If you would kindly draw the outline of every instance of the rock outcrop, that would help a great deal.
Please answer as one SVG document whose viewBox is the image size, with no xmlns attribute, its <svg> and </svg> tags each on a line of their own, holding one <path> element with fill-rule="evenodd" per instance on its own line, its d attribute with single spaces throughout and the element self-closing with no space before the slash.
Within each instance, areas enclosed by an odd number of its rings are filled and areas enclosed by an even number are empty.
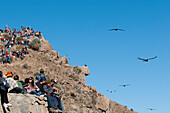
<svg viewBox="0 0 170 113">
<path fill-rule="evenodd" d="M 34 76 L 42 68 L 45 70 L 45 74 L 50 80 L 50 78 L 57 79 L 58 83 L 57 85 L 59 89 L 63 92 L 63 97 L 62 101 L 64 106 L 65 112 L 70 113 L 137 113 L 131 110 L 130 110 L 125 106 L 123 106 L 117 103 L 112 101 L 105 96 L 98 92 L 95 87 L 86 86 L 85 77 L 90 75 L 90 73 L 88 69 L 89 68 L 85 66 L 79 67 L 81 66 L 75 66 L 71 67 L 69 63 L 69 60 L 65 57 L 61 57 L 59 53 L 58 52 L 53 50 L 52 46 L 46 40 L 42 38 L 41 41 L 41 46 L 38 51 L 35 51 L 31 49 L 28 49 L 29 53 L 24 60 L 15 60 L 10 64 L 0 64 L 1 70 L 5 73 L 9 71 L 11 71 L 15 74 L 19 75 L 21 80 L 23 80 L 28 77 Z M 11 113 L 47 113 L 47 103 L 44 101 L 37 101 L 39 100 L 35 96 L 29 95 L 13 94 L 9 94 L 9 100 L 13 105 L 13 107 L 11 107 Z"/>
<path fill-rule="evenodd" d="M 48 99 L 44 98 L 40 99 L 40 98 L 33 95 L 25 94 L 27 95 L 19 94 L 8 94 L 8 98 L 10 102 L 12 105 L 13 106 L 8 108 L 10 109 L 5 110 L 6 112 L 13 113 L 48 113 L 47 105 L 48 105 L 46 101 Z M 3 109 L 1 106 L 0 112 L 3 113 Z"/>
</svg>

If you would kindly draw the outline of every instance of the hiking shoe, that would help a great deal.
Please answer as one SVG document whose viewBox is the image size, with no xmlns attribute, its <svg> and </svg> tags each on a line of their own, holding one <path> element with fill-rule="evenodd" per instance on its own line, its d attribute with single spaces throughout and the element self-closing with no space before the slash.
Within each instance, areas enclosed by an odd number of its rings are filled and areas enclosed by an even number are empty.
<svg viewBox="0 0 170 113">
<path fill-rule="evenodd" d="M 44 97 L 44 95 L 40 95 L 40 97 Z"/>
<path fill-rule="evenodd" d="M 9 103 L 5 104 L 9 107 L 11 107 L 13 106 Z"/>
<path fill-rule="evenodd" d="M 4 108 L 7 108 L 8 107 L 6 103 L 3 104 Z"/>
</svg>

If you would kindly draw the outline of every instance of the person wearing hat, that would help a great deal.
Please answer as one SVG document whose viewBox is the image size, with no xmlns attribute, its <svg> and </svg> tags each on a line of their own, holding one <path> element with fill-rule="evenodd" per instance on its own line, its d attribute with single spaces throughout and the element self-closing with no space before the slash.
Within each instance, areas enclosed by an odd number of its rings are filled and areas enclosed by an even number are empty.
<svg viewBox="0 0 170 113">
<path fill-rule="evenodd" d="M 44 94 L 44 97 L 47 97 L 48 107 L 49 110 L 53 110 L 57 109 L 56 106 L 57 108 L 56 103 L 58 106 L 58 102 L 56 101 L 55 100 L 52 96 L 52 93 L 56 90 L 51 87 L 51 82 L 50 81 L 46 81 L 46 85 L 43 86 L 45 96 Z"/>
<path fill-rule="evenodd" d="M 56 83 L 57 85 L 57 80 L 55 79 L 56 80 L 52 79 L 51 80 L 51 87 L 53 87 L 54 89 L 55 85 Z"/>
<path fill-rule="evenodd" d="M 13 76 L 12 72 L 8 71 L 7 75 L 6 73 L 7 78 L 6 79 L 10 86 L 9 91 L 8 89 L 9 93 L 12 89 L 15 93 L 14 88 L 18 87 L 18 85 L 16 81 L 11 77 Z"/>
<path fill-rule="evenodd" d="M 51 80 L 51 86 L 54 87 L 52 88 L 56 90 L 52 93 L 52 97 L 55 102 L 55 106 L 57 106 L 54 108 L 62 110 L 63 112 L 64 110 L 64 109 L 61 98 L 62 98 L 61 92 L 59 92 L 59 89 L 55 87 L 55 84 L 57 84 L 57 80 L 55 79 L 56 80 L 52 79 Z"/>
</svg>

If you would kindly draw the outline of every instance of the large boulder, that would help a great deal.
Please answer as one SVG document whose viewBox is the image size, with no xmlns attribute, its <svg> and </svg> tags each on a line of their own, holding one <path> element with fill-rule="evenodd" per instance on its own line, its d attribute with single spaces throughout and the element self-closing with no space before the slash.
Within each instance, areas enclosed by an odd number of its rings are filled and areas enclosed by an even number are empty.
<svg viewBox="0 0 170 113">
<path fill-rule="evenodd" d="M 96 108 L 97 108 L 102 111 L 107 111 L 109 108 L 109 104 L 111 100 L 109 99 L 105 96 L 101 95 L 102 96 L 98 96 L 95 101 L 96 101 Z"/>
<path fill-rule="evenodd" d="M 12 105 L 12 107 L 9 107 L 10 113 L 49 113 L 47 107 L 48 103 L 47 105 L 46 98 L 44 98 L 40 99 L 40 98 L 33 95 L 25 94 L 27 95 L 19 94 L 12 94 L 8 93 L 8 97 L 9 101 Z M 3 113 L 3 110 L 1 106 L 0 111 L 2 113 Z M 6 108 L 4 112 L 9 112 Z"/>
</svg>

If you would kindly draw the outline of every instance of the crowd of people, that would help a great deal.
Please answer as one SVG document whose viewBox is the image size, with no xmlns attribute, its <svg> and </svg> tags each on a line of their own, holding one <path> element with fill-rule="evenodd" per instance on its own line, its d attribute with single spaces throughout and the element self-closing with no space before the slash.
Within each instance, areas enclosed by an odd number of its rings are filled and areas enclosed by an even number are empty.
<svg viewBox="0 0 170 113">
<path fill-rule="evenodd" d="M 39 74 L 35 77 L 31 77 L 27 78 L 24 81 L 20 81 L 19 76 L 15 75 L 11 72 L 10 71 L 5 74 L 5 76 L 1 70 L 0 73 L 0 85 L 1 103 L 5 109 L 6 108 L 13 106 L 9 103 L 7 93 L 14 93 L 31 94 L 35 95 L 41 98 L 46 97 L 48 102 L 48 108 L 56 110 L 59 109 L 63 111 L 64 111 L 61 98 L 62 98 L 60 91 L 57 87 L 54 87 L 57 85 L 57 81 L 53 79 L 49 80 L 45 77 L 44 71 L 45 70 L 41 69 Z M 21 30 L 12 29 L 12 31 L 10 27 L 9 29 L 7 25 L 6 26 L 4 30 L 0 29 L 0 62 L 3 63 L 11 63 L 13 59 L 19 58 L 22 60 L 24 59 L 26 54 L 29 54 L 27 48 L 31 40 L 31 39 L 38 38 L 42 38 L 43 34 L 39 31 L 35 32 L 35 30 L 33 30 L 33 28 L 21 26 Z M 14 50 L 12 48 L 13 46 L 18 47 L 16 46 L 21 46 L 22 48 Z"/>
<path fill-rule="evenodd" d="M 0 29 L 0 43 L 1 41 L 0 48 L 0 62 L 5 63 L 11 63 L 13 59 L 17 58 L 21 58 L 22 61 L 24 59 L 26 54 L 28 54 L 27 47 L 29 45 L 30 41 L 30 37 L 37 38 L 42 38 L 43 35 L 42 34 L 40 31 L 36 31 L 32 28 L 28 27 L 25 27 L 21 26 L 21 30 L 17 30 L 13 28 L 12 31 L 10 27 L 9 29 L 7 24 L 4 30 Z M 11 49 L 14 45 L 23 47 L 20 49 L 22 50 L 14 50 L 12 51 Z"/>
<path fill-rule="evenodd" d="M 3 107 L 7 108 L 12 106 L 8 101 L 7 93 L 15 93 L 30 94 L 38 96 L 43 98 L 45 97 L 47 98 L 48 106 L 49 109 L 57 110 L 58 109 L 64 111 L 64 110 L 61 98 L 62 98 L 61 91 L 56 87 L 57 83 L 57 81 L 53 79 L 49 80 L 45 77 L 44 70 L 42 69 L 41 68 L 40 72 L 35 78 L 33 77 L 26 78 L 25 81 L 20 81 L 18 75 L 15 75 L 11 72 L 7 72 L 7 74 L 3 75 L 2 71 L 0 71 L 0 86 L 1 102 L 3 106 Z"/>
</svg>

